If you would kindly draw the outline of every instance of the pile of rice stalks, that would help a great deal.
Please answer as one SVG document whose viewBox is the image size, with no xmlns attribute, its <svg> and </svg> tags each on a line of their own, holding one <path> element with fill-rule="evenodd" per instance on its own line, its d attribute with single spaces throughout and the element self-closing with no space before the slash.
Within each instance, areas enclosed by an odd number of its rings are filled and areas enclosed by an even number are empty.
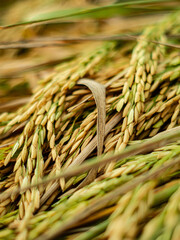
<svg viewBox="0 0 180 240">
<path fill-rule="evenodd" d="M 127 40 L 119 41 L 115 40 L 97 43 L 82 43 L 77 55 L 52 69 L 47 69 L 44 75 L 35 75 L 38 80 L 37 86 L 30 86 L 24 85 L 25 95 L 27 91 L 30 96 L 14 103 L 6 103 L 7 99 L 2 91 L 2 102 L 0 120 L 0 219 L 0 239 L 32 240 L 65 239 L 83 240 L 88 239 L 108 239 L 112 240 L 127 239 L 138 239 L 142 240 L 159 239 L 178 240 L 180 236 L 180 174 L 180 54 L 179 50 L 180 12 L 174 12 L 163 17 L 158 23 L 139 28 L 139 36 L 126 36 Z M 23 77 L 30 82 L 33 74 Z M 4 112 L 8 108 L 12 112 Z M 16 51 L 13 56 L 18 56 Z"/>
</svg>

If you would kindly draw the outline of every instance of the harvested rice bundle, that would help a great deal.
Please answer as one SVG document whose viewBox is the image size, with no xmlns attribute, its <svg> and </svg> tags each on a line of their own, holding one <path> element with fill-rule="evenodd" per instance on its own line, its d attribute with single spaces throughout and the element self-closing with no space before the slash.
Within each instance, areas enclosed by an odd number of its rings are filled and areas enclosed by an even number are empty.
<svg viewBox="0 0 180 240">
<path fill-rule="evenodd" d="M 33 93 L 27 104 L 23 105 L 13 112 L 5 112 L 0 115 L 0 138 L 1 142 L 0 155 L 1 181 L 0 210 L 1 222 L 0 238 L 9 239 L 53 239 L 64 234 L 74 239 L 91 239 L 97 237 L 101 239 L 145 239 L 164 237 L 167 233 L 176 239 L 179 233 L 177 217 L 179 213 L 177 205 L 179 193 L 179 159 L 180 149 L 179 144 L 180 102 L 180 56 L 174 45 L 170 44 L 168 36 L 179 32 L 179 11 L 167 16 L 162 21 L 140 29 L 142 33 L 138 36 L 130 36 L 131 40 L 138 40 L 136 45 L 129 40 L 124 44 L 120 44 L 115 38 L 97 46 L 90 44 L 91 51 L 85 49 L 86 45 L 82 45 L 78 55 L 50 71 L 33 89 Z M 82 163 L 88 158 L 103 154 L 100 158 L 101 162 L 97 156 L 92 162 Z M 175 219 L 172 225 L 168 220 L 169 216 Z M 175 207 L 172 217 L 170 215 L 173 203 Z M 72 228 L 77 232 L 66 232 Z M 167 130 L 163 135 L 157 133 Z M 143 139 L 151 137 L 147 142 Z"/>
</svg>

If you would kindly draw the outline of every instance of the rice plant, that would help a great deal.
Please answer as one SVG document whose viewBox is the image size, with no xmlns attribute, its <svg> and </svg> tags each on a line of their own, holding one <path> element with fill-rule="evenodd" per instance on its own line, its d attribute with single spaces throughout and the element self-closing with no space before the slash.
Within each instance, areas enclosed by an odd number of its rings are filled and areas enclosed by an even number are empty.
<svg viewBox="0 0 180 240">
<path fill-rule="evenodd" d="M 178 240 L 180 235 L 179 219 L 180 181 L 180 58 L 180 20 L 179 1 L 162 1 L 158 0 L 144 1 L 43 1 L 34 0 L 25 2 L 17 1 L 2 4 L 3 14 L 1 18 L 0 34 L 2 39 L 0 43 L 1 55 L 0 97 L 1 101 L 0 114 L 0 239 L 32 240 L 65 239 L 83 240 L 88 239 L 139 239 L 143 240 L 162 239 Z"/>
</svg>

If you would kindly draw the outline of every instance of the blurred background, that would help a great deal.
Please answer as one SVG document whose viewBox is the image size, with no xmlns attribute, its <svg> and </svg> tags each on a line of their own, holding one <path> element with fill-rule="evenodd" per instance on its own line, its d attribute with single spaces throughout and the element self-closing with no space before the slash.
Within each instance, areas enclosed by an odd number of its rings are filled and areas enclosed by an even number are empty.
<svg viewBox="0 0 180 240">
<path fill-rule="evenodd" d="M 8 26 L 0 30 L 0 102 L 1 100 L 0 112 L 13 110 L 26 102 L 28 98 L 32 93 L 38 81 L 47 77 L 54 70 L 54 66 L 67 61 L 81 53 L 86 49 L 92 49 L 102 43 L 99 41 L 94 41 L 100 36 L 110 37 L 119 34 L 139 34 L 143 26 L 159 21 L 163 16 L 179 7 L 179 1 L 142 1 L 145 3 L 138 5 L 136 1 L 132 1 L 129 5 L 129 1 L 95 0 L 27 0 L 23 1 L 19 0 L 7 0 L 5 1 L 0 1 L 0 26 Z M 8 25 L 20 23 L 32 22 L 48 18 L 48 21 L 38 22 L 26 25 L 21 25 L 13 27 Z M 80 11 L 97 8 L 97 11 L 89 11 L 88 13 L 78 14 Z M 6 104 L 17 99 L 16 104 L 9 104 L 9 109 Z M 106 6 L 111 4 L 112 8 L 106 9 Z M 69 17 L 58 18 L 67 14 Z M 128 3 L 127 5 L 119 6 L 119 4 Z M 96 39 L 87 40 L 92 37 Z"/>
</svg>

